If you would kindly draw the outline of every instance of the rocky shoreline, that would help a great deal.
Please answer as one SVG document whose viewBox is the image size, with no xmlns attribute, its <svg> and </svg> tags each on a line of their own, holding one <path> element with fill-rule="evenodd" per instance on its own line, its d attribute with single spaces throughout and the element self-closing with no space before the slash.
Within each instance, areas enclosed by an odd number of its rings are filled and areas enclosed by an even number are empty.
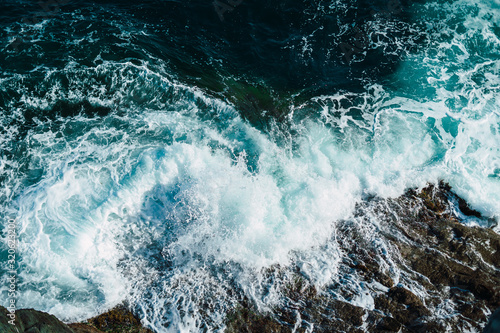
<svg viewBox="0 0 500 333">
<path fill-rule="evenodd" d="M 319 291 L 297 270 L 296 275 L 285 291 L 287 303 L 269 313 L 261 313 L 251 301 L 243 299 L 238 307 L 227 315 L 226 332 L 296 332 L 312 331 L 317 332 L 443 332 L 448 330 L 460 332 L 482 332 L 491 314 L 500 306 L 500 236 L 490 228 L 464 225 L 463 221 L 468 215 L 492 226 L 495 222 L 483 219 L 479 213 L 469 208 L 466 202 L 453 193 L 447 184 L 442 183 L 436 186 L 430 185 L 420 191 L 410 190 L 400 198 L 385 200 L 373 198 L 358 206 L 359 213 L 356 219 L 340 222 L 337 237 L 344 256 L 338 273 L 347 278 L 354 276 L 369 290 L 373 304 L 363 307 L 356 305 L 353 288 L 347 284 L 337 283 Z M 122 305 L 84 323 L 64 324 L 52 315 L 33 310 L 20 310 L 16 312 L 16 327 L 7 323 L 7 310 L 1 307 L 0 332 L 90 333 L 111 332 L 146 333 L 153 332 L 143 327 L 138 317 Z M 496 332 L 497 323 L 492 320 L 485 332 Z M 382 248 L 373 241 L 382 237 L 389 246 Z M 358 230 L 369 225 L 374 229 L 367 233 Z M 375 226 L 367 220 L 377 217 Z"/>
<path fill-rule="evenodd" d="M 81 323 L 77 323 L 65 324 L 52 315 L 32 309 L 24 309 L 16 311 L 16 326 L 8 324 L 7 317 L 7 309 L 0 306 L 0 311 L 2 315 L 0 319 L 0 331 L 3 333 L 16 333 L 20 332 L 33 333 L 108 333 L 112 332 L 121 333 L 154 333 L 141 325 L 140 319 L 124 306 L 119 306 L 105 313 Z"/>
<path fill-rule="evenodd" d="M 369 203 L 379 223 L 371 238 L 367 238 L 365 233 L 356 232 L 361 227 L 350 220 L 341 225 L 339 238 L 344 239 L 339 244 L 348 255 L 344 257 L 340 273 L 347 277 L 355 275 L 374 296 L 374 304 L 370 310 L 352 304 L 353 289 L 339 283 L 319 293 L 304 280 L 300 279 L 289 291 L 290 305 L 277 314 L 261 315 L 244 306 L 229 317 L 228 332 L 258 332 L 265 328 L 273 327 L 269 332 L 290 332 L 294 325 L 298 332 L 305 332 L 312 327 L 314 332 L 434 332 L 481 332 L 488 321 L 489 315 L 500 307 L 500 236 L 491 229 L 464 225 L 460 220 L 460 213 L 480 218 L 480 214 L 470 209 L 465 202 L 454 194 L 448 185 L 442 183 L 438 186 L 429 186 L 418 192 L 410 190 L 400 198 L 389 200 L 377 200 Z M 383 251 L 372 241 L 378 237 L 384 237 L 391 246 Z M 396 277 L 385 264 L 388 260 L 402 272 Z M 301 314 L 301 325 L 297 328 L 296 312 Z M 448 313 L 447 318 L 439 313 Z M 360 221 L 370 218 L 363 216 Z M 363 214 L 368 210 L 363 207 Z"/>
</svg>

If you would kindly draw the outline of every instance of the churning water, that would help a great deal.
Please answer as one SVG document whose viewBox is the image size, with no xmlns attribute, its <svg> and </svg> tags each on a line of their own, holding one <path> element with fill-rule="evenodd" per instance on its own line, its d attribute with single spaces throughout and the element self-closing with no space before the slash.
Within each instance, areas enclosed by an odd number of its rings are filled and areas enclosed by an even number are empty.
<svg viewBox="0 0 500 333">
<path fill-rule="evenodd" d="M 444 180 L 475 209 L 491 219 L 500 218 L 500 3 L 496 0 L 373 2 L 341 0 L 303 2 L 287 1 L 277 4 L 242 2 L 226 12 L 208 1 L 62 1 L 39 17 L 40 7 L 22 0 L 1 2 L 0 63 L 0 214 L 3 220 L 13 216 L 18 221 L 19 307 L 30 307 L 51 313 L 66 321 L 84 320 L 127 300 L 148 326 L 159 332 L 223 330 L 225 314 L 244 297 L 266 310 L 280 304 L 287 273 L 269 277 L 268 268 L 296 265 L 317 289 L 337 281 L 337 268 L 343 255 L 336 236 L 336 222 L 352 218 L 356 204 L 375 196 L 385 198 L 400 196 L 406 189 Z M 268 94 L 276 108 L 238 103 L 238 99 L 259 99 L 260 94 Z M 370 307 L 369 296 L 351 300 L 357 305 Z M 472 217 L 463 223 L 482 223 Z M 7 292 L 7 283 L 1 283 L 2 294 Z"/>
</svg>

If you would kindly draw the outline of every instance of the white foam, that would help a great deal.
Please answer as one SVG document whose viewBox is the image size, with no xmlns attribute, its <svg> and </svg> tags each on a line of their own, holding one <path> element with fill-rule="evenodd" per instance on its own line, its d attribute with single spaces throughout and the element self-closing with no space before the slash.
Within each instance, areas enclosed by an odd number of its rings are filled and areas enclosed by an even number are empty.
<svg viewBox="0 0 500 333">
<path fill-rule="evenodd" d="M 2 206 L 2 213 L 17 211 L 20 224 L 21 292 L 18 305 L 48 311 L 68 321 L 80 320 L 127 300 L 142 310 L 144 320 L 159 331 L 197 331 L 206 324 L 214 329 L 223 327 L 223 315 L 239 298 L 227 291 L 242 293 L 265 311 L 281 301 L 280 290 L 291 277 L 282 272 L 265 273 L 267 269 L 295 264 L 317 289 L 336 280 L 342 254 L 336 240 L 336 221 L 350 218 L 356 204 L 368 195 L 397 197 L 410 187 L 422 187 L 428 182 L 446 181 L 476 209 L 489 217 L 500 217 L 500 192 L 498 172 L 500 165 L 499 63 L 495 60 L 470 62 L 474 54 L 467 37 L 451 31 L 451 40 L 442 41 L 419 54 L 408 56 L 394 77 L 402 82 L 409 77 L 435 91 L 434 96 L 410 96 L 401 90 L 374 85 L 361 94 L 347 93 L 319 97 L 293 110 L 290 125 L 295 134 L 282 141 L 280 132 L 262 133 L 243 120 L 233 106 L 166 78 L 152 66 L 106 61 L 92 69 L 72 63 L 62 71 L 50 70 L 44 82 L 46 94 L 23 90 L 23 76 L 13 83 L 26 93 L 20 100 L 24 107 L 49 110 L 60 100 L 78 103 L 84 100 L 119 111 L 102 118 L 70 117 L 35 121 L 39 125 L 28 133 L 25 142 L 30 160 L 27 169 L 44 172 L 33 184 L 14 161 L 2 157 L 0 170 L 13 170 L 7 175 L 9 186 L 0 193 L 16 202 Z M 469 30 L 497 49 L 498 42 L 485 18 L 482 4 L 478 15 L 464 17 Z M 358 295 L 352 302 L 366 308 L 373 308 L 373 298 L 357 280 L 351 282 Z M 11 135 L 0 138 L 0 146 L 10 149 L 18 128 L 12 127 Z M 99 75 L 112 75 L 111 86 L 95 85 Z M 201 303 L 215 299 L 221 300 L 210 304 L 203 319 L 198 311 Z M 301 121 L 298 114 L 306 108 L 318 113 Z M 341 108 L 339 100 L 361 100 L 350 108 Z M 359 229 L 367 234 L 376 227 L 376 217 L 371 217 L 369 226 Z M 457 68 L 451 71 L 444 67 L 442 58 Z M 67 77 L 70 83 L 67 89 L 59 83 Z M 387 255 L 386 265 L 393 270 L 395 266 Z M 484 78 L 484 84 L 474 83 L 478 76 Z M 150 96 L 152 100 L 144 101 L 140 96 Z M 450 59 L 448 49 L 457 53 Z M 392 272 L 398 282 L 398 272 Z"/>
</svg>

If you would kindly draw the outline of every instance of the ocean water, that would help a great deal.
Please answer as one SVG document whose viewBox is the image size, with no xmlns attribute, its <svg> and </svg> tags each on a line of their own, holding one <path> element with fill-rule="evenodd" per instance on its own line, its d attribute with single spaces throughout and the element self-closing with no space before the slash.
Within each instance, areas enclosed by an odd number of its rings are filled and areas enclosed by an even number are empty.
<svg viewBox="0 0 500 333">
<path fill-rule="evenodd" d="M 85 320 L 125 301 L 131 304 L 146 325 L 157 332 L 223 331 L 226 314 L 245 298 L 264 311 L 283 303 L 283 289 L 291 277 L 286 267 L 297 267 L 318 290 L 339 281 L 337 273 L 343 255 L 336 234 L 337 222 L 354 218 L 356 205 L 373 197 L 396 198 L 407 190 L 443 180 L 490 222 L 500 220 L 500 2 L 496 0 L 419 1 L 289 0 L 274 4 L 263 1 L 234 1 L 230 8 L 207 1 L 61 1 L 45 6 L 22 0 L 4 0 L 0 5 L 0 218 L 17 220 L 18 308 L 28 307 L 46 311 L 68 322 Z M 370 309 L 373 299 L 361 292 L 349 302 Z M 1 258 L 7 258 L 7 226 L 2 229 Z M 485 226 L 486 220 L 467 216 L 462 223 Z M 7 280 L 7 262 L 2 260 L 2 282 Z M 369 233 L 377 219 L 372 220 L 361 232 Z M 8 293 L 7 281 L 0 286 L 2 296 Z M 272 267 L 282 267 L 281 274 L 269 274 Z"/>
</svg>

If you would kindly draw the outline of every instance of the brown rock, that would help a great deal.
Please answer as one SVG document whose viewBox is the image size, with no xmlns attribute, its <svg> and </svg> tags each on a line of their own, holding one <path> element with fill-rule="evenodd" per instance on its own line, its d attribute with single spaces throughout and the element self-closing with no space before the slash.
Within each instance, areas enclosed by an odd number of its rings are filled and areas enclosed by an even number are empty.
<svg viewBox="0 0 500 333">
<path fill-rule="evenodd" d="M 227 316 L 227 327 L 225 332 L 230 333 L 243 333 L 266 332 L 272 333 L 291 332 L 290 328 L 280 324 L 276 320 L 269 316 L 259 314 L 246 307 L 239 307 Z"/>
<path fill-rule="evenodd" d="M 89 319 L 87 323 L 104 332 L 143 333 L 153 333 L 152 331 L 143 327 L 140 321 L 140 319 L 124 306 L 120 305 L 96 317 Z"/>
<path fill-rule="evenodd" d="M 93 327 L 86 324 L 80 323 L 73 323 L 68 325 L 73 331 L 75 333 L 103 333 L 103 332 Z"/>
</svg>

